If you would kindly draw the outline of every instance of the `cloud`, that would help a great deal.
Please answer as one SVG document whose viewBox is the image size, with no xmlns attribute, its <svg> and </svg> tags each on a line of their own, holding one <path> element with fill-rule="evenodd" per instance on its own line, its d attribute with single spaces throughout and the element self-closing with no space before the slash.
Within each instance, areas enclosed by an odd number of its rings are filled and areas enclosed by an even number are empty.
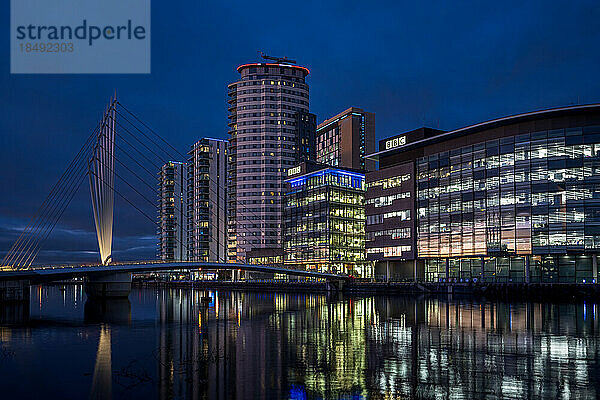
<svg viewBox="0 0 600 400">
<path fill-rule="evenodd" d="M 98 245 L 95 231 L 87 230 L 61 225 L 57 225 L 42 245 L 36 259 L 35 264 L 48 264 L 67 263 L 71 264 L 95 262 L 99 261 Z M 113 259 L 120 261 L 143 260 L 155 260 L 156 246 L 156 237 L 149 235 L 123 235 L 113 237 Z M 26 225 L 25 221 L 8 219 L 3 217 L 0 220 L 0 258 L 4 258 L 8 250 L 17 239 Z M 33 248 L 32 245 L 24 248 Z"/>
</svg>

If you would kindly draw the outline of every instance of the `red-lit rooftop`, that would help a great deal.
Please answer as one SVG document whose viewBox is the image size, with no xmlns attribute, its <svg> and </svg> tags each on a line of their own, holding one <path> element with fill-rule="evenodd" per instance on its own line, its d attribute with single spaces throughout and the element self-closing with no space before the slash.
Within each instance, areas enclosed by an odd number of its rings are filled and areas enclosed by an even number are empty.
<svg viewBox="0 0 600 400">
<path fill-rule="evenodd" d="M 237 69 L 238 73 L 239 72 L 244 68 L 249 67 L 255 66 L 253 67 L 260 66 L 270 66 L 283 67 L 287 67 L 297 69 L 304 71 L 307 76 L 310 72 L 309 69 L 305 67 L 295 65 L 278 63 L 248 63 L 250 64 L 246 64 L 240 65 Z"/>
</svg>

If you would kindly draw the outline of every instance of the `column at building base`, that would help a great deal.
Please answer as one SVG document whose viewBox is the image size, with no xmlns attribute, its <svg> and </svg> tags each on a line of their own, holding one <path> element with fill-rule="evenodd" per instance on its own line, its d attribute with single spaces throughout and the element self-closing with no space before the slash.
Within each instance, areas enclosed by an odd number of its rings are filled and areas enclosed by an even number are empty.
<svg viewBox="0 0 600 400">
<path fill-rule="evenodd" d="M 414 282 L 418 282 L 418 272 L 417 259 L 413 260 L 413 276 Z"/>
<path fill-rule="evenodd" d="M 391 279 L 390 270 L 389 260 L 387 260 L 386 263 L 386 281 L 389 282 L 390 282 Z"/>
<path fill-rule="evenodd" d="M 485 269 L 485 261 L 484 257 L 480 257 L 480 282 L 484 282 L 485 280 L 485 273 L 484 275 Z"/>
</svg>

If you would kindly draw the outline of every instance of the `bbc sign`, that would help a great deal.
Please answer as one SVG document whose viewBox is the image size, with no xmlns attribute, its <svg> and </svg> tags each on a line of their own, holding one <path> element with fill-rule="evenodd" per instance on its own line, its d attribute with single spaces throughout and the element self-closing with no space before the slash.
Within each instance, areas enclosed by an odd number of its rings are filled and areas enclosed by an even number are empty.
<svg viewBox="0 0 600 400">
<path fill-rule="evenodd" d="M 290 176 L 295 175 L 301 173 L 301 165 L 294 167 L 287 170 L 287 175 Z"/>
<path fill-rule="evenodd" d="M 385 146 L 386 150 L 402 146 L 406 144 L 406 136 L 401 136 L 385 141 Z"/>
</svg>

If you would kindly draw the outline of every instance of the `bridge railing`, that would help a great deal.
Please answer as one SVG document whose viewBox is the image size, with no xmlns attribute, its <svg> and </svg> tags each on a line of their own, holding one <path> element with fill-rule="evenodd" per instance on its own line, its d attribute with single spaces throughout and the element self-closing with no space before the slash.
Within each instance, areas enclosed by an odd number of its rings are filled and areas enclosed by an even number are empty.
<svg viewBox="0 0 600 400">
<path fill-rule="evenodd" d="M 242 268 L 239 269 L 245 269 L 249 267 L 259 269 L 265 269 L 272 268 L 278 270 L 282 270 L 314 273 L 319 274 L 319 271 L 314 271 L 300 270 L 295 268 L 291 268 L 281 264 L 277 264 L 273 266 L 258 264 L 219 263 L 211 263 L 205 262 L 201 263 L 197 261 L 174 261 L 152 260 L 136 261 L 124 262 L 112 262 L 108 265 L 104 265 L 99 263 L 79 264 L 64 264 L 37 266 L 31 266 L 28 270 L 35 270 L 39 271 L 44 270 L 71 269 L 90 267 L 103 267 L 109 272 L 112 266 L 116 267 L 126 265 L 141 265 L 164 264 L 174 263 L 179 264 L 189 264 L 191 268 L 199 268 L 195 265 L 202 264 L 211 264 L 213 265 L 201 267 L 207 270 L 216 269 L 219 268 L 210 268 L 219 264 L 225 264 L 233 266 L 238 265 Z M 0 271 L 14 271 L 14 268 L 9 266 L 0 267 Z M 346 274 L 322 273 L 325 275 L 336 275 L 342 277 L 346 277 Z M 175 269 L 179 269 L 182 267 L 178 267 Z"/>
</svg>

